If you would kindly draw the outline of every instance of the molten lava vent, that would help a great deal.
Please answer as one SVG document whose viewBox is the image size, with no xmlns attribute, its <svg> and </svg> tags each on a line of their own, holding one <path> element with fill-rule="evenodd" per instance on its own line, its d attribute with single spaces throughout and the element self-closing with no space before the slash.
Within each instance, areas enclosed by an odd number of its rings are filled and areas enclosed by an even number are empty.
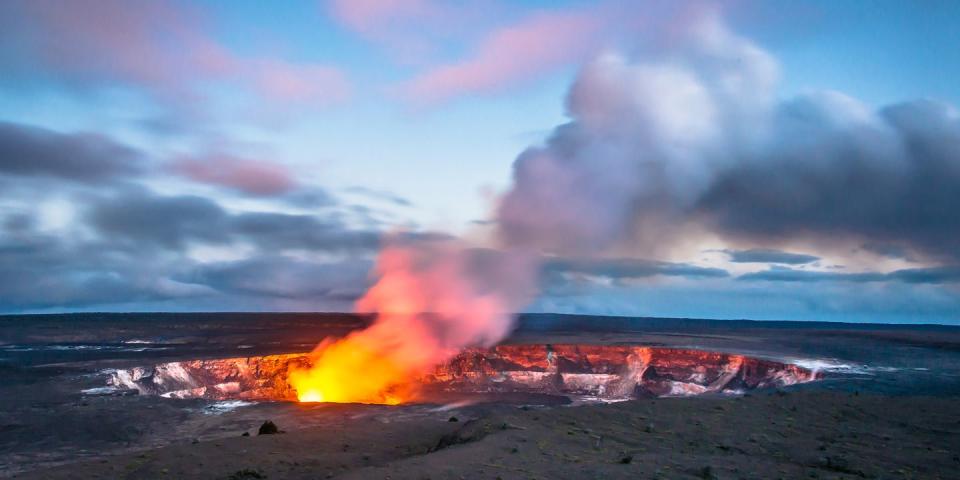
<svg viewBox="0 0 960 480">
<path fill-rule="evenodd" d="M 636 346 L 569 345 L 505 345 L 489 349 L 469 349 L 405 386 L 405 391 L 414 392 L 404 400 L 429 402 L 432 395 L 441 392 L 498 394 L 503 393 L 530 393 L 613 400 L 652 396 L 682 396 L 709 393 L 739 393 L 758 388 L 779 387 L 813 381 L 821 377 L 818 373 L 794 365 L 731 354 L 695 350 Z M 135 390 L 142 394 L 160 395 L 172 398 L 192 398 L 297 401 L 298 394 L 288 381 L 290 372 L 311 366 L 308 354 L 287 354 L 255 357 L 172 362 L 111 372 L 108 383 L 114 387 Z"/>
</svg>

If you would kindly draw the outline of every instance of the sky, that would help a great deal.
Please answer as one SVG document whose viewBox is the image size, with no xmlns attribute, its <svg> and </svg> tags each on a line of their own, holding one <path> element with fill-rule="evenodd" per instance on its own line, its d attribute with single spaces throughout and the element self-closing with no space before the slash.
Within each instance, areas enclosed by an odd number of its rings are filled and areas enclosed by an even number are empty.
<svg viewBox="0 0 960 480">
<path fill-rule="evenodd" d="M 538 259 L 537 295 L 520 310 L 615 315 L 960 324 L 960 48 L 960 3 L 947 1 L 663 2 L 360 0 L 265 2 L 245 1 L 8 0 L 0 3 L 0 313 L 99 311 L 348 311 L 376 277 L 376 253 L 391 239 L 459 238 L 478 249 L 531 251 Z"/>
</svg>

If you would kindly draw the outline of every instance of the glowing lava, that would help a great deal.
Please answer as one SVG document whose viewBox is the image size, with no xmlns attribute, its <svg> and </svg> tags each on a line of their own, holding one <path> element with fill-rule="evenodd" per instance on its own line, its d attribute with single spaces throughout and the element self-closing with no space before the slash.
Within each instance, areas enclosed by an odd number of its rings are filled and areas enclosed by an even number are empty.
<svg viewBox="0 0 960 480">
<path fill-rule="evenodd" d="M 111 371 L 107 383 L 112 392 L 136 392 L 142 395 L 158 395 L 170 398 L 201 398 L 221 400 L 323 402 L 332 394 L 335 401 L 364 401 L 368 403 L 394 404 L 412 402 L 435 403 L 474 395 L 507 395 L 514 400 L 535 403 L 545 398 L 526 395 L 613 400 L 645 397 L 698 395 L 707 393 L 738 394 L 761 388 L 782 387 L 810 382 L 822 377 L 821 373 L 794 365 L 728 353 L 637 345 L 528 344 L 524 345 L 503 345 L 492 348 L 470 348 L 423 374 L 385 390 L 380 389 L 379 382 L 365 383 L 366 375 L 340 375 L 331 357 L 323 369 L 311 369 L 311 354 L 288 354 L 218 359 L 189 360 Z M 302 389 L 298 394 L 288 382 L 291 376 L 298 376 Z"/>
<path fill-rule="evenodd" d="M 534 267 L 527 255 L 514 255 L 467 248 L 455 241 L 445 240 L 405 242 L 400 239 L 381 251 L 377 264 L 378 280 L 357 303 L 356 310 L 363 312 L 377 312 L 377 318 L 371 326 L 337 341 L 321 343 L 310 355 L 310 367 L 291 370 L 288 380 L 302 402 L 344 402 L 392 404 L 414 400 L 416 379 L 470 347 L 490 347 L 502 340 L 512 329 L 513 319 L 510 313 L 525 304 L 533 293 Z"/>
<path fill-rule="evenodd" d="M 403 389 L 400 384 L 407 380 L 408 374 L 390 358 L 368 345 L 368 338 L 360 332 L 337 342 L 325 342 L 320 344 L 311 356 L 313 367 L 291 371 L 288 380 L 297 393 L 297 397 L 300 402 L 347 402 L 381 404 L 399 404 L 406 400 L 402 394 Z"/>
</svg>

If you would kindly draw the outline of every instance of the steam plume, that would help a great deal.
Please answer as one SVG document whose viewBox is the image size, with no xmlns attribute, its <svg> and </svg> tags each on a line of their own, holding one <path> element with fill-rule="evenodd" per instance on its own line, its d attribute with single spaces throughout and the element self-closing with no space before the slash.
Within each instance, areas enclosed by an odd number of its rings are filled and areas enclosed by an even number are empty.
<svg viewBox="0 0 960 480">
<path fill-rule="evenodd" d="M 514 184 L 499 206 L 500 235 L 506 243 L 563 253 L 593 254 L 616 246 L 647 254 L 691 231 L 706 230 L 736 241 L 766 244 L 807 237 L 821 241 L 882 243 L 937 257 L 960 259 L 960 217 L 955 210 L 960 201 L 960 114 L 949 105 L 927 100 L 907 102 L 873 110 L 850 96 L 831 91 L 810 93 L 788 101 L 776 101 L 778 69 L 775 59 L 752 43 L 731 33 L 717 17 L 708 16 L 697 22 L 673 49 L 635 61 L 618 54 L 603 55 L 582 69 L 568 95 L 567 108 L 571 121 L 556 128 L 545 144 L 524 151 L 514 164 Z"/>
<path fill-rule="evenodd" d="M 394 403 L 410 399 L 414 393 L 407 389 L 407 382 L 414 377 L 451 358 L 467 346 L 492 346 L 509 334 L 513 325 L 512 315 L 532 298 L 536 273 L 531 256 L 516 252 L 503 252 L 468 248 L 457 240 L 405 241 L 394 237 L 380 254 L 376 270 L 379 280 L 357 303 L 357 311 L 378 313 L 370 328 L 352 334 L 338 342 L 321 344 L 313 353 L 313 368 L 293 373 L 291 380 L 301 400 L 347 402 Z"/>
<path fill-rule="evenodd" d="M 696 21 L 672 48 L 636 62 L 616 53 L 604 54 L 581 70 L 568 95 L 567 108 L 571 121 L 556 128 L 545 144 L 529 148 L 515 160 L 512 188 L 503 197 L 496 214 L 501 253 L 469 249 L 460 242 L 396 243 L 382 251 L 378 265 L 379 282 L 357 303 L 358 310 L 379 312 L 374 325 L 337 343 L 321 345 L 315 353 L 315 368 L 292 377 L 302 399 L 391 403 L 404 399 L 403 382 L 472 345 L 491 345 L 503 339 L 513 327 L 510 313 L 524 306 L 534 294 L 538 254 L 596 256 L 622 246 L 645 251 L 670 242 L 691 228 L 711 230 L 729 238 L 776 240 L 792 234 L 882 240 L 905 244 L 928 254 L 960 258 L 960 217 L 954 210 L 960 203 L 960 119 L 954 108 L 931 102 L 912 102 L 874 111 L 852 98 L 835 92 L 816 93 L 783 103 L 775 99 L 779 67 L 768 53 L 733 33 L 714 15 Z"/>
</svg>

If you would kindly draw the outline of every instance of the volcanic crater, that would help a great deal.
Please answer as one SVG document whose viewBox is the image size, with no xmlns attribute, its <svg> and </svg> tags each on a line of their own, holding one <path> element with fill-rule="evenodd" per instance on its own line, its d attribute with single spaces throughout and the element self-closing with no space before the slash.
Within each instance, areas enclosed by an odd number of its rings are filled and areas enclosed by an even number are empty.
<svg viewBox="0 0 960 480">
<path fill-rule="evenodd" d="M 734 354 L 698 350 L 630 345 L 555 345 L 543 344 L 521 345 L 511 344 L 485 349 L 467 349 L 446 363 L 412 381 L 417 393 L 412 401 L 429 402 L 455 394 L 512 394 L 550 396 L 568 399 L 621 400 L 644 397 L 699 395 L 709 393 L 736 394 L 760 388 L 788 386 L 817 380 L 822 374 L 795 365 Z M 311 361 L 310 353 L 298 353 L 231 358 L 178 361 L 111 371 L 107 383 L 119 391 L 175 398 L 201 398 L 219 400 L 297 401 L 297 393 L 287 380 L 291 370 L 309 368 Z"/>
</svg>

